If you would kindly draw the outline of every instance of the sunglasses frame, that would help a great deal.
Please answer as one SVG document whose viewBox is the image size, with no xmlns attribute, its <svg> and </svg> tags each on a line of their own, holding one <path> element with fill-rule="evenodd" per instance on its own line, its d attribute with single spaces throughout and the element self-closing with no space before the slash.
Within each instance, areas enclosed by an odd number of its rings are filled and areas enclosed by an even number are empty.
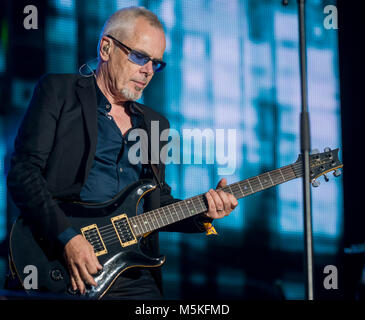
<svg viewBox="0 0 365 320">
<path fill-rule="evenodd" d="M 131 48 L 124 44 L 120 41 L 115 38 L 111 35 L 107 34 L 105 36 L 111 39 L 124 48 L 129 51 L 128 55 L 128 59 L 132 62 L 138 65 L 142 66 L 146 64 L 150 61 L 152 61 L 152 65 L 154 70 L 154 72 L 158 72 L 162 70 L 163 70 L 166 65 L 166 64 L 164 61 L 156 59 L 152 59 L 148 56 L 147 55 L 140 52 Z M 140 56 L 144 57 L 145 60 L 148 60 L 143 64 L 142 65 L 131 59 L 131 53 L 134 53 Z M 160 64 L 160 67 L 155 69 L 154 66 L 156 63 Z"/>
</svg>

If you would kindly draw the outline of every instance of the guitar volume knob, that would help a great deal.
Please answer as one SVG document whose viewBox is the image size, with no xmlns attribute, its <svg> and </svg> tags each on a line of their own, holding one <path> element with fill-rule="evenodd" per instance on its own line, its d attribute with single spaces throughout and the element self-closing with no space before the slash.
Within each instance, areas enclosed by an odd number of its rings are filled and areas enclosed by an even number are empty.
<svg viewBox="0 0 365 320">
<path fill-rule="evenodd" d="M 55 281 L 63 280 L 64 279 L 63 275 L 62 270 L 59 269 L 59 268 L 55 268 L 51 270 L 51 278 Z"/>
</svg>

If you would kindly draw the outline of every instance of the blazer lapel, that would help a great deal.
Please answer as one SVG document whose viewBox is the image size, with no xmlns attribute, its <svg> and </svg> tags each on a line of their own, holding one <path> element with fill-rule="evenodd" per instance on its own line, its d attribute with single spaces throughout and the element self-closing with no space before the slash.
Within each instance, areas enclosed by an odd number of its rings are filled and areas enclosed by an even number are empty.
<svg viewBox="0 0 365 320">
<path fill-rule="evenodd" d="M 160 179 L 160 174 L 158 166 L 155 164 L 151 163 L 152 156 L 152 152 L 160 152 L 160 148 L 157 149 L 159 150 L 152 150 L 152 144 L 151 121 L 153 121 L 150 115 L 151 114 L 147 112 L 146 113 L 144 108 L 140 105 L 138 103 L 134 102 L 133 107 L 143 114 L 143 119 L 142 128 L 147 131 L 148 139 L 148 166 L 153 170 L 151 170 L 154 177 L 160 188 L 162 188 L 162 185 Z M 152 159 L 159 159 L 159 153 L 158 155 L 154 154 Z"/>
<path fill-rule="evenodd" d="M 78 80 L 76 91 L 80 101 L 82 109 L 83 117 L 89 139 L 89 152 L 86 165 L 84 179 L 84 183 L 92 166 L 93 161 L 96 150 L 97 140 L 97 101 L 94 80 L 93 76 L 87 78 L 82 78 Z"/>
</svg>

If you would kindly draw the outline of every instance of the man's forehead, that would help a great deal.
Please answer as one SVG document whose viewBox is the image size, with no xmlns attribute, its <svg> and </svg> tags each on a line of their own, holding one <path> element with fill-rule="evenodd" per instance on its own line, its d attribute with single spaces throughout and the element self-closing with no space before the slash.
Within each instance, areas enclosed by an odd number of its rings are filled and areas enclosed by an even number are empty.
<svg viewBox="0 0 365 320">
<path fill-rule="evenodd" d="M 165 48 L 165 38 L 163 30 L 158 29 L 154 26 L 148 25 L 148 27 L 144 26 L 136 26 L 129 36 L 126 40 L 126 44 L 131 46 L 133 50 L 134 49 L 152 58 L 161 59 Z"/>
</svg>

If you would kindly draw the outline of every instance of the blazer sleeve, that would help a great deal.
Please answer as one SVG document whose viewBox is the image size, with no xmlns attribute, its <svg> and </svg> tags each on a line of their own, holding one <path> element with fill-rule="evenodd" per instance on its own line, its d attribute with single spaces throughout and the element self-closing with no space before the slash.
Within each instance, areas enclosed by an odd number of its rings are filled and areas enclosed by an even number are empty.
<svg viewBox="0 0 365 320">
<path fill-rule="evenodd" d="M 40 80 L 35 89 L 29 106 L 22 121 L 15 140 L 15 149 L 12 155 L 10 168 L 7 179 L 7 187 L 17 207 L 19 208 L 24 219 L 39 236 L 52 244 L 57 243 L 57 237 L 71 225 L 64 213 L 53 198 L 47 187 L 47 183 L 43 175 L 46 169 L 47 164 L 47 160 L 54 144 L 57 122 L 62 108 L 63 102 L 57 92 L 57 79 L 55 76 L 47 75 Z"/>
</svg>

